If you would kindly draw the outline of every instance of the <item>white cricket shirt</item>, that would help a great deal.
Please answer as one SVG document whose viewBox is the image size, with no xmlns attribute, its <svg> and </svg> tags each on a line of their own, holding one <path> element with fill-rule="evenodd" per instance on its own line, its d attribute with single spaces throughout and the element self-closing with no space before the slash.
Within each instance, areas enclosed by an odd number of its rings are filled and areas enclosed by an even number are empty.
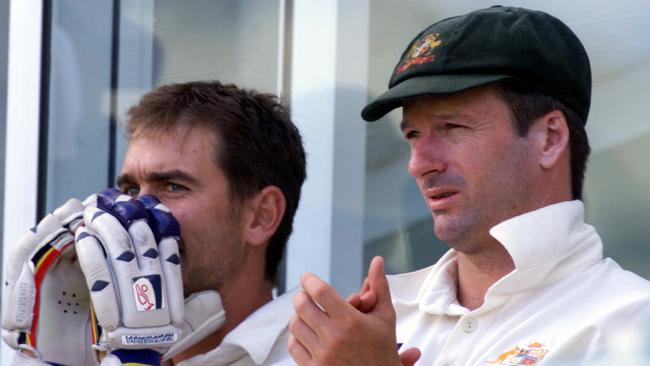
<svg viewBox="0 0 650 366">
<path fill-rule="evenodd" d="M 603 355 L 629 327 L 639 327 L 643 317 L 650 308 L 650 283 L 638 276 L 622 269 L 611 258 L 603 259 L 601 239 L 592 226 L 583 223 L 584 208 L 581 201 L 570 201 L 553 205 L 504 221 L 491 229 L 490 234 L 505 246 L 515 264 L 516 269 L 490 287 L 480 308 L 470 311 L 459 304 L 456 297 L 457 268 L 455 250 L 450 250 L 434 265 L 419 271 L 389 277 L 390 288 L 397 315 L 397 343 L 403 343 L 401 350 L 417 346 L 422 352 L 422 357 L 416 365 L 456 366 L 467 365 L 590 365 L 603 361 Z"/>
<path fill-rule="evenodd" d="M 230 332 L 226 336 L 219 346 L 207 353 L 198 355 L 179 363 L 178 366 L 219 366 L 223 365 L 240 366 L 249 366 L 262 365 L 266 366 L 295 365 L 287 349 L 289 333 L 288 324 L 294 311 L 292 301 L 298 289 L 297 288 L 285 293 L 257 310 Z"/>
</svg>

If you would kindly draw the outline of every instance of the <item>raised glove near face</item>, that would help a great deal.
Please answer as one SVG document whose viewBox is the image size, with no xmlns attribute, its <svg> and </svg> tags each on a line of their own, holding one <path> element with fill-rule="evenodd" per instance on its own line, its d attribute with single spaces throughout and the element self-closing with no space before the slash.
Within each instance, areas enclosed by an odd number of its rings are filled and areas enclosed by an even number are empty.
<svg viewBox="0 0 650 366">
<path fill-rule="evenodd" d="M 86 365 L 95 363 L 93 352 L 90 348 L 89 329 L 88 323 L 90 302 L 89 294 L 74 251 L 74 233 L 82 223 L 83 205 L 79 200 L 72 199 L 47 216 L 19 240 L 8 259 L 3 290 L 2 317 L 2 328 L 4 341 L 15 349 L 28 350 L 35 358 L 33 362 L 46 362 L 71 365 Z M 29 359 L 27 355 L 17 355 L 25 363 Z"/>
<path fill-rule="evenodd" d="M 134 199 L 114 189 L 110 189 L 97 194 L 95 203 L 89 201 L 84 211 L 85 226 L 76 232 L 76 250 L 92 301 L 98 326 L 94 328 L 93 336 L 96 348 L 106 351 L 136 349 L 148 349 L 164 353 L 180 336 L 180 325 L 183 320 L 183 299 L 178 242 L 180 234 L 179 225 L 167 208 L 151 195 Z"/>
<path fill-rule="evenodd" d="M 181 327 L 183 333 L 182 338 L 166 351 L 162 358 L 166 360 L 172 358 L 199 342 L 223 326 L 226 319 L 220 295 L 217 291 L 207 290 L 190 295 L 185 301 L 185 317 Z"/>
</svg>

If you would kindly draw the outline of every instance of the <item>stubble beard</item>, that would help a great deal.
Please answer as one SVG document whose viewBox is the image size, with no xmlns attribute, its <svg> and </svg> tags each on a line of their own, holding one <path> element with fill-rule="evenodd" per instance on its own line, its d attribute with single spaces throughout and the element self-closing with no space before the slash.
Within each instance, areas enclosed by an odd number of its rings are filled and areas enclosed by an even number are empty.
<svg viewBox="0 0 650 366">
<path fill-rule="evenodd" d="M 434 233 L 439 240 L 448 244 L 453 248 L 460 247 L 463 243 L 473 236 L 472 231 L 475 222 L 474 213 L 464 207 L 468 204 L 461 201 L 461 207 L 455 207 L 449 210 L 442 210 L 438 212 L 431 212 L 432 216 Z M 458 189 L 463 200 L 468 186 L 465 179 L 459 174 L 448 174 L 446 175 L 438 175 L 426 178 L 421 183 L 420 189 L 426 201 L 426 190 L 430 188 L 441 187 L 452 187 Z M 457 212 L 458 208 L 464 212 Z"/>
<path fill-rule="evenodd" d="M 241 256 L 239 255 L 241 244 L 234 242 L 229 242 L 231 243 L 223 246 L 222 250 L 212 251 L 203 255 L 199 258 L 186 259 L 185 264 L 186 269 L 183 272 L 183 283 L 184 293 L 186 297 L 194 293 L 207 290 L 213 290 L 220 291 L 231 279 L 235 277 L 241 264 Z M 224 252 L 229 254 L 222 255 Z M 204 245 L 211 245 L 207 243 Z"/>
<path fill-rule="evenodd" d="M 457 217 L 449 218 L 443 225 L 437 225 L 434 216 L 434 231 L 438 239 L 446 243 L 452 248 L 459 252 L 467 254 L 475 254 L 486 248 L 485 245 L 494 241 L 488 231 L 497 223 L 491 221 L 491 216 L 486 216 L 484 212 L 477 212 L 473 210 L 468 210 L 468 212 L 457 214 Z"/>
<path fill-rule="evenodd" d="M 236 229 L 238 223 L 232 215 L 228 213 L 228 217 L 219 218 L 221 225 L 213 228 L 189 245 L 192 249 L 190 254 L 187 245 L 185 252 L 186 256 L 183 261 L 182 265 L 183 285 L 185 297 L 197 292 L 208 290 L 214 290 L 219 291 L 235 277 L 241 269 L 244 255 L 244 246 L 240 241 Z"/>
<path fill-rule="evenodd" d="M 508 168 L 494 169 L 501 172 L 496 180 L 483 180 L 488 184 L 475 187 L 474 192 L 483 192 L 480 197 L 476 197 L 463 201 L 459 210 L 445 219 L 443 212 L 439 215 L 433 214 L 434 222 L 434 232 L 439 239 L 459 251 L 469 254 L 473 254 L 490 247 L 497 241 L 489 233 L 490 229 L 500 223 L 527 211 L 524 204 L 530 194 L 531 186 L 527 179 L 516 180 L 512 178 L 520 176 L 520 172 L 525 170 L 527 166 L 522 164 L 521 158 L 513 157 L 511 161 L 503 166 Z M 446 221 L 440 228 L 436 223 L 436 216 L 440 216 L 441 221 Z M 503 173 L 508 169 L 508 174 Z"/>
<path fill-rule="evenodd" d="M 496 196 L 484 196 L 480 198 L 480 202 L 474 202 L 478 199 L 463 196 L 469 192 L 462 189 L 461 194 L 462 200 L 459 205 L 448 211 L 436 212 L 432 213 L 434 232 L 437 238 L 443 242 L 447 243 L 450 247 L 458 251 L 466 253 L 474 253 L 482 249 L 486 243 L 494 241 L 489 232 L 492 227 L 502 221 L 499 212 L 504 209 L 503 205 L 508 203 Z M 489 191 L 489 189 L 483 188 L 479 188 L 480 192 Z M 468 185 L 463 181 L 462 181 L 464 189 Z M 462 178 L 458 179 L 459 183 Z"/>
</svg>

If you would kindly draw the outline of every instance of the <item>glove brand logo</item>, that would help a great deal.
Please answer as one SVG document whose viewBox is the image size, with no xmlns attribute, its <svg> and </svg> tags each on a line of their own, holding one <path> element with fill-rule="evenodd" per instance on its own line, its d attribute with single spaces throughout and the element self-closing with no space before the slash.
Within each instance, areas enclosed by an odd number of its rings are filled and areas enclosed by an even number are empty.
<svg viewBox="0 0 650 366">
<path fill-rule="evenodd" d="M 138 311 L 142 311 L 143 310 L 148 311 L 154 308 L 155 304 L 151 303 L 149 294 L 150 286 L 146 284 L 139 284 L 135 283 L 135 288 L 137 296 L 137 301 L 139 305 Z M 145 281 L 139 281 L 142 282 L 147 282 Z"/>
<path fill-rule="evenodd" d="M 18 304 L 17 308 L 16 319 L 17 323 L 26 323 L 26 318 L 31 315 L 32 310 L 29 306 L 29 286 L 22 282 L 17 285 L 19 286 L 18 291 Z"/>
<path fill-rule="evenodd" d="M 136 309 L 139 311 L 151 311 L 162 308 L 162 298 L 161 279 L 159 275 L 150 275 L 148 276 L 143 276 L 134 278 L 134 282 L 132 286 L 135 298 Z"/>
<path fill-rule="evenodd" d="M 167 344 L 175 342 L 177 339 L 177 333 L 162 333 L 164 334 L 150 335 L 145 336 L 139 335 L 122 335 L 122 343 L 126 345 L 152 345 Z"/>
</svg>

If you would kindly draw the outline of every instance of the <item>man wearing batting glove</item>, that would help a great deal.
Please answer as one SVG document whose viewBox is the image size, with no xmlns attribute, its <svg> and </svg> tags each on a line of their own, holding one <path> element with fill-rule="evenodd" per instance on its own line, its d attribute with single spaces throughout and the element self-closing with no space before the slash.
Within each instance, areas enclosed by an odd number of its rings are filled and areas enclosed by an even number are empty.
<svg viewBox="0 0 650 366">
<path fill-rule="evenodd" d="M 162 363 L 177 365 L 293 365 L 287 351 L 288 323 L 292 313 L 291 299 L 295 290 L 273 300 L 272 292 L 305 177 L 305 157 L 299 132 L 289 118 L 288 111 L 273 96 L 214 82 L 193 82 L 158 87 L 129 110 L 127 126 L 129 145 L 118 184 L 120 191 L 106 190 L 82 202 L 71 200 L 45 218 L 14 247 L 3 290 L 3 339 L 18 350 L 14 363 L 29 365 L 57 364 L 68 365 L 155 365 Z"/>
</svg>

